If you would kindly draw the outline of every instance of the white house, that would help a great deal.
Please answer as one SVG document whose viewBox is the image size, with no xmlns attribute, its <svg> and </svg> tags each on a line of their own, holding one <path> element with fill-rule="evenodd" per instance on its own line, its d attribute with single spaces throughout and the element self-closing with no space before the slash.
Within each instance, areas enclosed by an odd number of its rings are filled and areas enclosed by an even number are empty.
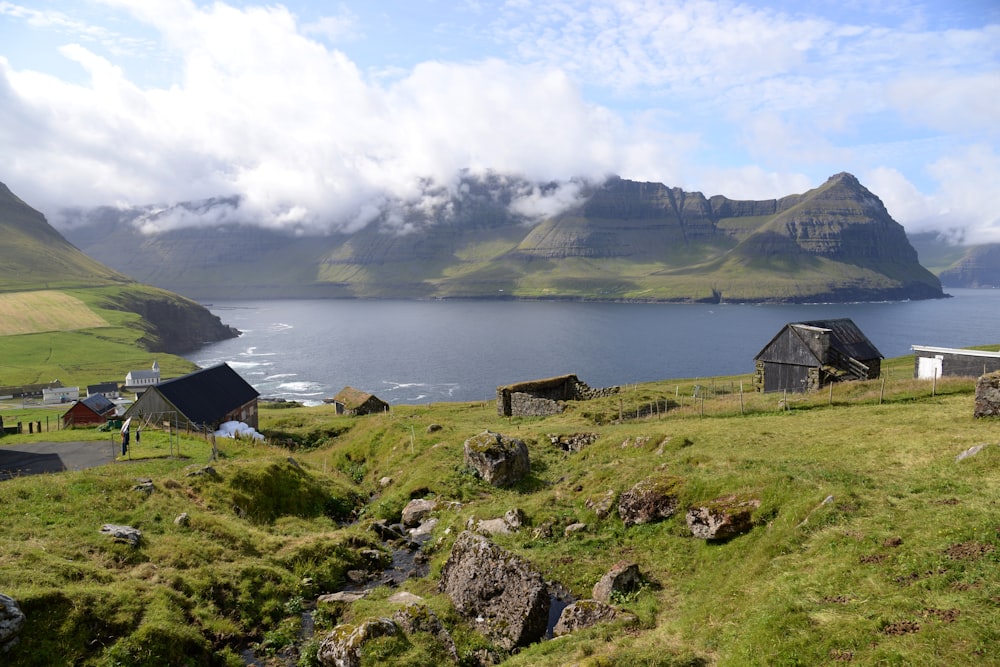
<svg viewBox="0 0 1000 667">
<path fill-rule="evenodd" d="M 133 370 L 128 372 L 125 379 L 125 388 L 129 390 L 140 392 L 160 382 L 160 369 L 155 359 L 150 370 Z"/>
<path fill-rule="evenodd" d="M 76 387 L 66 387 L 44 388 L 42 391 L 42 397 L 43 403 L 48 404 L 69 403 L 79 400 L 79 386 Z"/>
</svg>

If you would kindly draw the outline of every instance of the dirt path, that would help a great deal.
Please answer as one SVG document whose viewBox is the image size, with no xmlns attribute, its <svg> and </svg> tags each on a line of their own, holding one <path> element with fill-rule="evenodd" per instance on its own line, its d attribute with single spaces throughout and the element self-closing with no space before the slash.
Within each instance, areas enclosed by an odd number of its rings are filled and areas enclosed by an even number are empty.
<svg viewBox="0 0 1000 667">
<path fill-rule="evenodd" d="M 83 469 L 111 463 L 115 457 L 115 448 L 112 443 L 96 441 L 80 442 L 42 442 L 4 446 L 0 440 L 0 481 L 18 476 Z"/>
</svg>

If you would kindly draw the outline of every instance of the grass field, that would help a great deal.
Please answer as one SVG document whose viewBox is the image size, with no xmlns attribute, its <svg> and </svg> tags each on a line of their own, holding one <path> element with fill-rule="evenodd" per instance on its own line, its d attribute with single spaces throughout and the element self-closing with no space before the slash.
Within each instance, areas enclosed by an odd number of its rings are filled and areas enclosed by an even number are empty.
<svg viewBox="0 0 1000 667">
<path fill-rule="evenodd" d="M 194 364 L 176 355 L 143 351 L 140 341 L 148 334 L 148 326 L 137 313 L 102 307 L 103 300 L 122 288 L 113 287 L 59 291 L 0 293 L 0 331 L 6 332 L 2 339 L 3 353 L 0 357 L 0 387 L 46 382 L 58 379 L 65 386 L 80 386 L 107 381 L 122 381 L 129 370 L 147 368 L 156 360 L 165 377 L 179 376 L 196 369 Z M 28 311 L 46 314 L 44 319 L 25 316 Z"/>
<path fill-rule="evenodd" d="M 32 291 L 7 293 L 0 293 L 0 336 L 7 336 L 57 331 L 68 331 L 109 326 L 107 321 L 88 307 L 83 301 L 64 292 L 51 290 Z"/>
</svg>

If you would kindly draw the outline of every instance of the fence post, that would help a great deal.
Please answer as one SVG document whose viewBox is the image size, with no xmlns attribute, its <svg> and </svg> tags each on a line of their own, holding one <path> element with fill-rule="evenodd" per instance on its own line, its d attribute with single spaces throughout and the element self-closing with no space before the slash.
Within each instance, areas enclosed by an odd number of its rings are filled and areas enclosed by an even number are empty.
<svg viewBox="0 0 1000 667">
<path fill-rule="evenodd" d="M 739 391 L 740 402 L 741 416 L 745 415 L 744 408 L 743 384 L 741 380 Z"/>
</svg>

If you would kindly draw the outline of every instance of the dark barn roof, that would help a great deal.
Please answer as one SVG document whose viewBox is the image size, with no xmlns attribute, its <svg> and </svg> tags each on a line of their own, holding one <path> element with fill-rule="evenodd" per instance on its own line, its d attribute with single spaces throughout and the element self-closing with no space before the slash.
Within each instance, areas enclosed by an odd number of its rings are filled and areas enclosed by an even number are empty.
<svg viewBox="0 0 1000 667">
<path fill-rule="evenodd" d="M 160 382 L 153 388 L 158 392 L 193 423 L 204 424 L 212 423 L 233 410 L 257 398 L 259 394 L 256 390 L 226 364 L 219 365 L 196 371 L 184 376 Z"/>
<path fill-rule="evenodd" d="M 116 407 L 111 401 L 101 394 L 93 394 L 79 401 L 78 402 L 94 412 L 96 415 L 103 415 Z"/>
<path fill-rule="evenodd" d="M 787 324 L 754 358 L 761 361 L 788 362 L 783 358 L 772 358 L 778 351 L 774 343 L 789 329 L 798 336 L 820 364 L 829 363 L 828 351 L 833 350 L 848 358 L 864 361 L 884 358 L 881 353 L 861 331 L 851 319 L 843 318 L 842 319 L 820 320 Z M 830 332 L 826 342 L 829 347 L 819 347 L 814 337 L 807 335 L 812 331 Z"/>
</svg>

